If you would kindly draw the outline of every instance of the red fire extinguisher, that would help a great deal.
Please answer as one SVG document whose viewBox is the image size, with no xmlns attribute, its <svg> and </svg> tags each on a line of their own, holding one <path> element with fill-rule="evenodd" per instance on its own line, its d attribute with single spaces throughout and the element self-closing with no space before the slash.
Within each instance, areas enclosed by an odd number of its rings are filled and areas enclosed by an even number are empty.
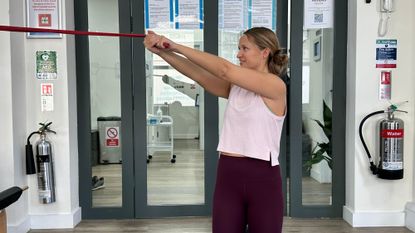
<svg viewBox="0 0 415 233">
<path fill-rule="evenodd" d="M 376 174 L 379 178 L 391 180 L 401 179 L 403 178 L 404 164 L 403 160 L 404 154 L 403 155 L 404 139 L 404 121 L 394 116 L 394 112 L 402 112 L 407 113 L 406 111 L 398 110 L 398 106 L 392 104 L 385 110 L 381 110 L 370 113 L 361 121 L 359 128 L 359 136 L 369 159 L 370 165 L 370 169 L 375 176 Z M 369 118 L 375 115 L 381 114 L 386 113 L 386 118 L 379 121 L 379 154 L 378 166 L 376 166 L 374 160 L 371 156 L 363 137 L 362 131 L 364 122 Z"/>
</svg>

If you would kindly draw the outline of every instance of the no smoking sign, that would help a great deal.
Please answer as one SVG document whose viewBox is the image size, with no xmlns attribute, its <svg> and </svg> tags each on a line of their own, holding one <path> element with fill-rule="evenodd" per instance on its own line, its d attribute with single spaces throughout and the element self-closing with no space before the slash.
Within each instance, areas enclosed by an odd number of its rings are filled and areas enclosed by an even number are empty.
<svg viewBox="0 0 415 233">
<path fill-rule="evenodd" d="M 106 127 L 106 146 L 109 147 L 119 147 L 119 127 Z"/>
</svg>

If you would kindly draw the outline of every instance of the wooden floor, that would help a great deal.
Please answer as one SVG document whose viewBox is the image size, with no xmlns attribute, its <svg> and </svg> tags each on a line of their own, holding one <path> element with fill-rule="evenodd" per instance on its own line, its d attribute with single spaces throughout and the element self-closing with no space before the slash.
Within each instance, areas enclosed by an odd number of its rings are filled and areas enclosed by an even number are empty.
<svg viewBox="0 0 415 233">
<path fill-rule="evenodd" d="M 173 164 L 170 161 L 170 153 L 166 152 L 156 152 L 147 167 L 148 183 L 147 182 L 148 197 L 148 205 L 179 205 L 200 204 L 204 204 L 204 152 L 199 149 L 198 140 L 175 140 L 175 150 L 174 152 L 177 156 L 177 162 Z M 122 187 L 121 164 L 109 164 L 105 165 L 97 165 L 92 168 L 92 175 L 105 178 L 105 188 L 93 191 L 93 207 L 114 207 L 121 206 L 122 202 Z M 303 177 L 302 186 L 303 191 L 302 198 L 304 205 L 331 205 L 331 183 L 320 183 L 310 177 Z"/>
<path fill-rule="evenodd" d="M 169 154 L 158 154 L 153 157 L 153 161 L 148 164 L 148 201 L 150 205 L 160 205 L 200 203 L 204 201 L 204 164 L 203 151 L 198 150 L 197 140 L 178 140 L 175 144 L 176 153 L 178 157 L 175 164 L 169 163 Z M 126 232 L 149 233 L 211 233 L 211 219 L 207 217 L 181 217 L 179 218 L 122 220 L 84 220 L 75 229 L 55 230 L 32 230 L 31 233 L 51 233 L 55 232 L 66 233 L 74 232 L 83 233 L 109 233 Z M 353 228 L 344 221 L 337 219 L 294 219 L 287 217 L 284 221 L 283 232 L 312 233 L 327 233 L 331 232 L 344 233 L 364 232 L 369 233 L 395 233 L 412 232 L 403 227 L 391 228 Z M 121 202 L 121 164 L 93 166 L 93 174 L 105 178 L 105 188 L 93 191 L 93 206 L 119 206 Z M 331 184 L 321 184 L 309 177 L 303 177 L 303 203 L 308 205 L 331 204 Z"/>
<path fill-rule="evenodd" d="M 151 161 L 147 166 L 147 175 L 148 205 L 179 205 L 200 204 L 204 204 L 204 152 L 198 149 L 199 147 L 198 140 L 175 140 L 175 150 L 174 152 L 177 156 L 175 164 L 170 162 L 170 152 L 155 152 Z M 92 167 L 92 176 L 104 177 L 105 188 L 99 189 L 92 192 L 93 207 L 119 207 L 122 203 L 122 164 L 105 164 Z"/>
<path fill-rule="evenodd" d="M 63 233 L 69 233 L 73 232 L 82 233 L 121 233 L 125 232 L 150 233 L 211 233 L 211 219 L 206 217 L 187 217 L 185 218 L 148 219 L 146 220 L 94 220 L 82 221 L 76 228 L 64 230 L 33 230 L 29 233 L 52 233 L 56 232 Z M 312 219 L 297 219 L 285 218 L 284 221 L 283 232 L 287 233 L 291 232 L 302 233 L 353 233 L 357 232 L 366 233 L 410 233 L 411 231 L 403 227 L 373 228 L 353 228 L 342 220 Z"/>
</svg>

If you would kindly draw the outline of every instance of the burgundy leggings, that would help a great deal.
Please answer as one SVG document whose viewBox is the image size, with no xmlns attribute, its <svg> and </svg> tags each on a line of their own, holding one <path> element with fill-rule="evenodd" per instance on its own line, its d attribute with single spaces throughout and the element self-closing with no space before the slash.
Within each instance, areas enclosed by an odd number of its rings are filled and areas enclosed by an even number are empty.
<svg viewBox="0 0 415 233">
<path fill-rule="evenodd" d="M 243 157 L 234 157 L 221 155 L 219 160 L 213 206 L 212 233 L 244 233 L 247 224 L 249 228 L 249 233 L 280 233 L 282 230 L 283 214 L 283 199 L 280 170 L 279 166 L 272 167 L 269 161 L 266 161 Z"/>
</svg>

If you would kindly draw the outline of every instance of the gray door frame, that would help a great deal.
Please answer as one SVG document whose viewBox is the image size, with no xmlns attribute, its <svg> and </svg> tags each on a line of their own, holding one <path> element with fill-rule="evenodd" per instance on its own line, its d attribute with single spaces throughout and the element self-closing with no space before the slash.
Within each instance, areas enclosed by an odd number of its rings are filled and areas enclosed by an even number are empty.
<svg viewBox="0 0 415 233">
<path fill-rule="evenodd" d="M 302 81 L 303 27 L 303 14 L 304 2 L 291 0 L 290 67 L 290 72 L 289 119 L 290 163 L 290 191 L 290 208 L 289 212 L 291 217 L 342 217 L 342 211 L 345 199 L 345 133 L 346 85 L 346 67 L 347 45 L 347 17 L 348 1 L 334 1 L 334 48 L 333 71 L 333 94 L 332 110 L 333 114 L 332 131 L 332 145 L 333 159 L 332 182 L 332 205 L 306 206 L 302 204 L 302 159 L 300 155 L 302 154 L 302 143 L 294 143 L 302 141 Z"/>
<path fill-rule="evenodd" d="M 288 48 L 288 0 L 280 0 L 276 2 L 277 6 L 277 21 L 276 25 L 277 25 L 276 33 L 281 47 L 287 50 Z M 287 175 L 287 132 L 288 115 L 285 120 L 281 137 L 280 146 L 280 150 L 279 159 L 281 172 L 282 184 L 282 189 L 285 202 L 284 205 L 284 215 L 287 215 L 287 209 L 289 198 L 287 198 L 287 182 L 288 184 Z M 288 77 L 285 78 L 288 79 Z"/>
<path fill-rule="evenodd" d="M 90 84 L 89 38 L 86 36 L 75 36 L 76 47 L 77 85 L 77 109 L 78 131 L 79 175 L 79 181 L 80 205 L 82 208 L 82 219 L 119 219 L 132 218 L 134 211 L 134 186 L 130 184 L 134 184 L 133 161 L 133 145 L 132 141 L 133 135 L 133 126 L 132 117 L 133 113 L 132 90 L 132 68 L 131 39 L 127 38 L 120 38 L 120 54 L 121 100 L 121 114 L 122 118 L 121 125 L 121 131 L 123 132 L 122 149 L 122 207 L 92 207 L 92 200 L 91 179 L 92 175 L 91 166 L 91 131 Z M 80 0 L 74 0 L 75 24 L 75 30 L 88 31 L 88 1 Z M 118 0 L 119 16 L 119 29 L 121 33 L 130 33 L 130 4 L 129 0 Z"/>
</svg>

